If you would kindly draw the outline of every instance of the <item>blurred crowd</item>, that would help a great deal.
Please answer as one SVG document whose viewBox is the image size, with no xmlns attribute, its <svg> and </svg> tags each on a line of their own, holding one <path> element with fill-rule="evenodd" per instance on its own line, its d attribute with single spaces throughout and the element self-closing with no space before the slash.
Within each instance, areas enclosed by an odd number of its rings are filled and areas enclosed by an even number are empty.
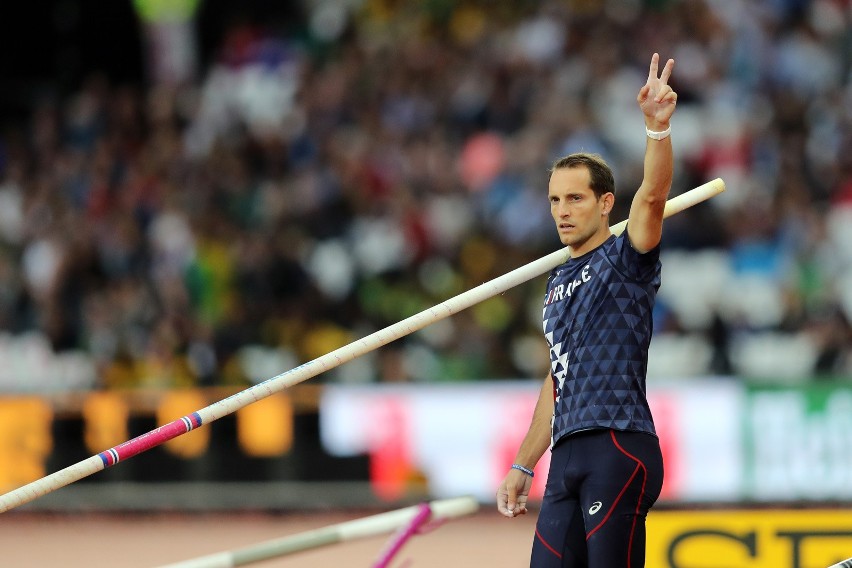
<svg viewBox="0 0 852 568">
<path fill-rule="evenodd" d="M 191 81 L 133 86 L 92 74 L 74 94 L 36 99 L 25 128 L 5 130 L 0 153 L 0 386 L 4 391 L 248 384 L 259 382 L 356 340 L 559 248 L 545 197 L 549 165 L 561 155 L 578 150 L 599 152 L 611 163 L 619 190 L 613 221 L 623 219 L 641 177 L 645 135 L 635 101 L 653 51 L 677 61 L 671 84 L 680 96 L 672 133 L 677 161 L 673 196 L 719 176 L 728 185 L 726 193 L 667 221 L 651 375 L 668 377 L 722 375 L 801 379 L 852 376 L 852 6 L 848 0 L 580 0 L 524 2 L 366 0 L 309 4 L 298 32 L 283 33 L 257 22 L 234 23 L 222 39 L 216 58 Z M 542 377 L 550 366 L 539 323 L 544 278 L 538 278 L 321 375 L 316 381 L 439 381 Z"/>
</svg>

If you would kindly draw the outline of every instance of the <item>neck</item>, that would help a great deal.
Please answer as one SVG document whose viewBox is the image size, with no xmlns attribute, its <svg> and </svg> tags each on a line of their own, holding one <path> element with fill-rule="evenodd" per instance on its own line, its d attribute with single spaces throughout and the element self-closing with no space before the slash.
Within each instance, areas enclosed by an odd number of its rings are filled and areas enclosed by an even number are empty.
<svg viewBox="0 0 852 568">
<path fill-rule="evenodd" d="M 612 234 L 607 224 L 604 224 L 602 228 L 596 232 L 586 240 L 571 247 L 570 254 L 571 258 L 576 258 L 584 255 L 593 250 L 605 242 Z"/>
</svg>

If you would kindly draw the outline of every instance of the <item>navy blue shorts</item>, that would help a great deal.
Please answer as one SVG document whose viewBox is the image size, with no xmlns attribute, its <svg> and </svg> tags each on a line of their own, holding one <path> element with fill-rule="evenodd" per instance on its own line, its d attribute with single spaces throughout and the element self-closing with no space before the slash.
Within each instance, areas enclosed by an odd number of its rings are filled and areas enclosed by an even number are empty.
<svg viewBox="0 0 852 568">
<path fill-rule="evenodd" d="M 534 568 L 639 568 L 645 565 L 645 519 L 649 510 L 659 497 L 663 480 L 663 461 L 658 439 L 652 434 L 606 430 L 594 430 L 576 433 L 560 440 L 553 449 L 545 492 L 537 522 L 530 566 Z"/>
</svg>

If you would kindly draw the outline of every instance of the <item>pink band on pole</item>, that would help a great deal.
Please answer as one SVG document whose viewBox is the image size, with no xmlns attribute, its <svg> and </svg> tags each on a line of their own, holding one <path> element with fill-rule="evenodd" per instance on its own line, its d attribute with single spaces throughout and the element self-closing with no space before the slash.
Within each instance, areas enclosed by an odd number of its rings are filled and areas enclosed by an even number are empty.
<svg viewBox="0 0 852 568">
<path fill-rule="evenodd" d="M 202 425 L 202 420 L 198 412 L 195 412 L 132 439 L 98 454 L 103 462 L 105 468 L 114 465 L 120 461 L 129 458 L 186 433 Z"/>
</svg>

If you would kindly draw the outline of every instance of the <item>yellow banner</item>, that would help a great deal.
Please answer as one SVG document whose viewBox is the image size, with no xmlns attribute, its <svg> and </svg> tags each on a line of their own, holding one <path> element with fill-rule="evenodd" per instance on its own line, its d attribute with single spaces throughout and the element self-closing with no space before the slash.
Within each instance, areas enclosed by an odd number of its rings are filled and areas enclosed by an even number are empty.
<svg viewBox="0 0 852 568">
<path fill-rule="evenodd" d="M 826 568 L 852 556 L 852 508 L 845 509 L 794 510 L 786 509 L 695 511 L 651 511 L 647 521 L 647 566 L 677 568 Z"/>
<path fill-rule="evenodd" d="M 53 411 L 49 404 L 37 397 L 20 396 L 20 397 L 0 398 L 0 493 L 11 490 L 45 475 L 45 462 L 53 447 L 53 441 L 51 431 L 51 422 L 53 418 Z"/>
</svg>

